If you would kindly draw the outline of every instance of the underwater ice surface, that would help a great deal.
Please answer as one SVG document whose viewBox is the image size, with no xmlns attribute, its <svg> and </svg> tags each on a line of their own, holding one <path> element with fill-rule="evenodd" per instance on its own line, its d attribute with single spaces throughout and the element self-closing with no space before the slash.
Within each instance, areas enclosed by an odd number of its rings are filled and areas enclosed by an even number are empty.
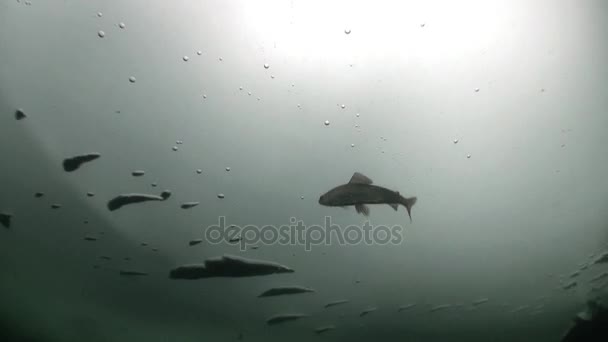
<svg viewBox="0 0 608 342">
<path fill-rule="evenodd" d="M 587 300 L 606 295 L 608 248 L 608 161 L 605 144 L 608 127 L 608 6 L 602 1 L 300 1 L 118 1 L 0 0 L 0 287 L 0 326 L 5 333 L 37 341 L 362 341 L 379 340 L 436 341 L 558 341 Z M 327 215 L 342 228 L 352 224 L 403 225 L 403 240 L 400 244 L 314 245 L 256 244 L 242 249 L 240 236 L 230 242 L 210 243 L 205 236 L 205 228 L 217 224 L 222 215 L 227 225 L 285 225 L 294 217 L 308 225 L 323 224 Z M 372 204 L 367 218 L 348 205 L 345 209 L 319 205 L 318 196 L 347 181 L 359 171 L 385 188 L 418 198 L 410 223 L 404 208 Z M 169 279 L 171 269 L 202 264 L 206 276 L 200 279 Z M 258 298 L 267 290 L 312 288 L 315 292 Z M 272 263 L 289 266 L 294 272 L 272 273 Z"/>
</svg>

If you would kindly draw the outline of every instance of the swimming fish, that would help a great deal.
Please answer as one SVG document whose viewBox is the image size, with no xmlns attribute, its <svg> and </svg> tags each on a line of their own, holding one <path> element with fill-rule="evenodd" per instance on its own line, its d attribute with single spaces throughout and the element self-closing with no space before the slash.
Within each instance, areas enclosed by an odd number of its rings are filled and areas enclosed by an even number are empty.
<svg viewBox="0 0 608 342">
<path fill-rule="evenodd" d="M 337 207 L 342 207 L 354 205 L 357 212 L 367 216 L 369 215 L 369 209 L 365 204 L 389 204 L 394 210 L 398 210 L 398 204 L 404 205 L 406 209 L 411 223 L 411 208 L 417 202 L 417 197 L 404 198 L 398 191 L 394 191 L 378 186 L 372 184 L 372 180 L 359 172 L 355 172 L 348 183 L 334 188 L 319 197 L 319 204 L 326 206 Z"/>
</svg>

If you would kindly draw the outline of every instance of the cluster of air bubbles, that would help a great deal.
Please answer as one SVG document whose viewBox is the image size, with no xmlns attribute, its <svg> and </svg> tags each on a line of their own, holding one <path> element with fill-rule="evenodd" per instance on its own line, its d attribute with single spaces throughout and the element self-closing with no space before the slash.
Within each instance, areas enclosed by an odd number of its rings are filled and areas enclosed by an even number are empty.
<svg viewBox="0 0 608 342">
<path fill-rule="evenodd" d="M 105 37 L 105 32 L 103 30 L 99 30 L 97 34 L 98 34 L 98 37 L 103 38 Z"/>
<path fill-rule="evenodd" d="M 264 66 L 265 69 L 269 69 L 270 65 L 267 63 L 265 63 Z"/>
<path fill-rule="evenodd" d="M 129 78 L 129 82 L 134 83 L 136 82 L 136 78 L 134 76 L 130 76 Z"/>
<path fill-rule="evenodd" d="M 183 144 L 183 141 L 181 140 L 176 140 L 176 144 L 179 145 Z"/>
<path fill-rule="evenodd" d="M 421 23 L 420 26 L 422 28 L 424 28 L 426 24 L 427 23 Z"/>
<path fill-rule="evenodd" d="M 189 57 L 187 56 L 183 56 L 182 58 L 184 62 L 187 62 L 189 59 Z"/>
</svg>

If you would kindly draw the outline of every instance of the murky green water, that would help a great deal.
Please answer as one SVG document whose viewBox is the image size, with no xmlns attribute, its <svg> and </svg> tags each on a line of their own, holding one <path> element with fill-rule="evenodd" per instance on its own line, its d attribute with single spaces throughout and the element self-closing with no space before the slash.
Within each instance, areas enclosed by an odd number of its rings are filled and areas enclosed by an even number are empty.
<svg viewBox="0 0 608 342">
<path fill-rule="evenodd" d="M 52 341 L 373 341 L 558 341 L 587 299 L 606 296 L 607 270 L 601 255 L 608 250 L 606 132 L 608 128 L 608 6 L 602 1 L 284 1 L 118 1 L 0 0 L 0 216 L 0 324 L 11 340 Z M 320 205 L 319 196 L 349 181 L 357 171 L 378 185 L 405 198 L 417 197 L 410 222 L 403 204 L 382 197 L 369 206 L 369 217 L 357 212 L 352 204 Z M 100 156 L 64 170 L 63 160 L 92 153 Z M 215 238 L 208 232 L 222 221 L 237 233 Z M 324 241 L 328 218 L 333 225 L 334 241 Z M 306 227 L 300 240 L 292 227 L 300 222 Z M 371 240 L 355 235 L 372 226 Z"/>
</svg>

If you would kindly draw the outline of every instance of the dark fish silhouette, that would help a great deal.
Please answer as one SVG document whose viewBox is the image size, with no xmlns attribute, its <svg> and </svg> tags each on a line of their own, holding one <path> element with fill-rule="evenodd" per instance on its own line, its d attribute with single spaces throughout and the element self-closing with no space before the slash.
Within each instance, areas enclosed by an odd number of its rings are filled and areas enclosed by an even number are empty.
<svg viewBox="0 0 608 342">
<path fill-rule="evenodd" d="M 335 187 L 323 195 L 319 199 L 319 204 L 326 206 L 337 207 L 342 207 L 354 205 L 357 212 L 367 216 L 369 215 L 369 209 L 365 204 L 389 204 L 394 210 L 398 210 L 398 204 L 404 205 L 406 209 L 411 222 L 411 208 L 417 202 L 417 197 L 404 198 L 399 192 L 390 190 L 379 186 L 372 185 L 372 180 L 359 172 L 355 172 L 350 181 L 346 184 Z"/>
<path fill-rule="evenodd" d="M 310 288 L 299 286 L 287 286 L 283 287 L 278 287 L 270 289 L 264 292 L 257 297 L 267 297 L 292 294 L 309 293 L 314 292 L 314 290 Z"/>
<path fill-rule="evenodd" d="M 27 116 L 23 110 L 21 109 L 17 109 L 14 115 L 16 120 L 22 120 L 26 118 Z"/>
<path fill-rule="evenodd" d="M 71 172 L 76 170 L 83 164 L 94 160 L 100 157 L 100 153 L 89 153 L 80 155 L 64 159 L 63 163 L 63 167 L 66 172 Z"/>
<path fill-rule="evenodd" d="M 122 194 L 117 196 L 108 202 L 107 207 L 110 211 L 115 211 L 126 205 L 150 201 L 165 201 L 171 196 L 171 192 L 168 190 L 164 190 L 160 196 L 147 194 L 140 194 L 136 193 L 128 194 Z"/>
<path fill-rule="evenodd" d="M 225 256 L 212 258 L 205 260 L 203 264 L 193 264 L 180 266 L 170 271 L 169 278 L 174 279 L 195 279 L 215 277 L 243 277 L 258 276 L 282 273 L 292 273 L 295 271 L 285 266 L 274 262 L 250 259 L 231 255 L 223 255 Z"/>
<path fill-rule="evenodd" d="M 7 229 L 10 228 L 12 219 L 12 215 L 7 213 L 0 213 L 0 224 Z"/>
<path fill-rule="evenodd" d="M 335 329 L 335 326 L 333 325 L 327 325 L 329 326 L 324 326 L 316 328 L 314 331 L 318 335 Z"/>
<path fill-rule="evenodd" d="M 269 325 L 274 325 L 290 321 L 292 321 L 307 317 L 309 317 L 309 315 L 307 314 L 303 314 L 296 313 L 292 314 L 284 314 L 276 315 L 268 319 L 266 322 Z"/>
</svg>

